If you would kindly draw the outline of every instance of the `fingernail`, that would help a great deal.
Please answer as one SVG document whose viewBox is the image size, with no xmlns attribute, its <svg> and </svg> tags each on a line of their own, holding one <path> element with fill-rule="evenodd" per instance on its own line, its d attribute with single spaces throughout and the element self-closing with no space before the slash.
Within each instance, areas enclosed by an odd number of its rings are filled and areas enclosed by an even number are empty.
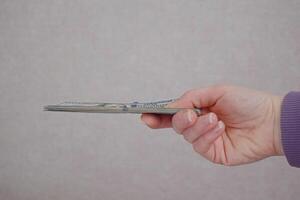
<svg viewBox="0 0 300 200">
<path fill-rule="evenodd" d="M 224 127 L 224 123 L 221 121 L 219 121 L 217 127 L 218 125 L 218 130 L 222 129 Z"/>
<path fill-rule="evenodd" d="M 211 113 L 209 113 L 208 119 L 210 124 L 211 124 L 217 120 L 217 118 L 215 114 Z"/>
<path fill-rule="evenodd" d="M 186 115 L 187 118 L 189 123 L 192 123 L 193 121 L 194 115 L 193 111 L 189 110 L 187 110 Z"/>
</svg>

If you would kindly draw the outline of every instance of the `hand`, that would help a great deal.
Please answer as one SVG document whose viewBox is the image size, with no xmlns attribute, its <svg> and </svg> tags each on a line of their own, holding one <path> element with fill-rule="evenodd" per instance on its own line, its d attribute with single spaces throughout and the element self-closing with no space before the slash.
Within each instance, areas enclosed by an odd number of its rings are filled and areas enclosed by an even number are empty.
<svg viewBox="0 0 300 200">
<path fill-rule="evenodd" d="M 180 98 L 176 101 L 168 106 L 174 108 L 201 108 L 205 114 L 197 116 L 195 112 L 190 109 L 183 110 L 177 113 L 173 116 L 149 114 L 144 114 L 140 117 L 148 126 L 155 129 L 172 127 L 178 133 L 183 135 L 184 139 L 193 145 L 194 150 L 212 162 L 225 165 L 238 165 L 253 162 L 270 156 L 279 155 L 283 155 L 280 136 L 280 109 L 282 98 L 265 93 L 240 87 L 230 86 L 215 86 L 207 88 L 191 90 L 187 92 Z"/>
</svg>

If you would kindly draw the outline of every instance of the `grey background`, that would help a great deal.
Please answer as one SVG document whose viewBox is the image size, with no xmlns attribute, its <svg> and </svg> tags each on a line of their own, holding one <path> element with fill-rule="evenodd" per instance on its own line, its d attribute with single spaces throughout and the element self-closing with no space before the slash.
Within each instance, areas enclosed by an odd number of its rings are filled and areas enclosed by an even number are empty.
<svg viewBox="0 0 300 200">
<path fill-rule="evenodd" d="M 217 199 L 300 199 L 300 170 L 288 166 L 284 157 L 270 158 L 253 164 L 230 168 L 211 164 L 193 152 L 192 147 L 170 130 L 150 130 L 141 123 L 138 115 L 115 115 L 55 113 L 43 112 L 42 105 L 67 101 L 144 101 L 166 99 L 180 96 L 185 90 L 220 83 L 228 83 L 246 86 L 282 95 L 291 90 L 300 89 L 300 0 L 260 0 L 237 1 L 229 0 L 91 0 L 87 1 L 29 0 L 0 0 L 0 200 L 71 199 Z"/>
</svg>

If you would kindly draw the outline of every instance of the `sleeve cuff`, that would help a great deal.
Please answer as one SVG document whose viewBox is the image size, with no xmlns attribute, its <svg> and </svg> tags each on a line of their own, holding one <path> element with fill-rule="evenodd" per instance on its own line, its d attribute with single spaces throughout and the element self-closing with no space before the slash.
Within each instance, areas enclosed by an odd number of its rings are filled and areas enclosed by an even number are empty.
<svg viewBox="0 0 300 200">
<path fill-rule="evenodd" d="M 290 92 L 284 97 L 281 108 L 281 137 L 283 149 L 288 162 L 291 166 L 298 167 L 300 167 L 300 92 Z"/>
</svg>

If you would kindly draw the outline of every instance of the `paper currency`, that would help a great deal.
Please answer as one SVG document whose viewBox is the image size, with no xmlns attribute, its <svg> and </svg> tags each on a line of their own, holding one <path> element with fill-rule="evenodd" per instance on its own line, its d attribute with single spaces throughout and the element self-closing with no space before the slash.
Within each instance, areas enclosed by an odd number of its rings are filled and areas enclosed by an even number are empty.
<svg viewBox="0 0 300 200">
<path fill-rule="evenodd" d="M 168 108 L 167 105 L 175 101 L 175 98 L 170 100 L 159 101 L 153 102 L 141 103 L 137 102 L 129 103 L 101 103 L 79 102 L 67 102 L 60 104 L 44 106 L 44 110 L 49 111 L 53 111 L 74 112 L 97 113 L 132 113 L 139 114 L 144 113 L 167 114 L 171 115 L 176 113 L 181 110 L 187 108 Z M 201 114 L 201 110 L 194 108 L 193 110 L 199 115 Z"/>
</svg>

